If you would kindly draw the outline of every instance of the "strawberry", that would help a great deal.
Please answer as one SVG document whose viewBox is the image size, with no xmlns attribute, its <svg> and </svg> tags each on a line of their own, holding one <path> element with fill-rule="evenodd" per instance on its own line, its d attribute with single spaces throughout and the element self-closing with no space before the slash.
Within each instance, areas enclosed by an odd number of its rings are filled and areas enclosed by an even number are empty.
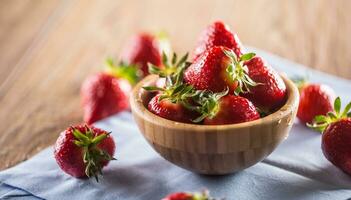
<svg viewBox="0 0 351 200">
<path fill-rule="evenodd" d="M 197 193 L 182 192 L 178 192 L 170 194 L 163 198 L 162 200 L 214 200 L 216 199 L 210 196 L 209 197 L 209 192 L 206 190 L 200 193 L 196 192 Z"/>
<path fill-rule="evenodd" d="M 111 75 L 104 73 L 98 73 L 86 79 L 83 84 L 81 90 L 82 104 L 84 112 L 84 120 L 87 124 L 91 124 L 97 121 L 114 114 L 129 108 L 128 95 L 131 89 L 131 85 L 128 81 L 121 78 L 117 78 Z"/>
<path fill-rule="evenodd" d="M 172 102 L 172 100 L 166 99 L 162 99 L 162 94 L 159 94 L 152 98 L 148 104 L 148 109 L 153 113 L 159 116 L 170 120 L 187 123 L 192 123 L 192 120 L 196 118 L 196 117 L 195 113 L 185 107 L 182 102 Z"/>
<path fill-rule="evenodd" d="M 163 200 L 193 200 L 193 195 L 190 193 L 180 192 L 176 192 L 178 193 L 174 193 L 169 195 L 162 199 Z"/>
<path fill-rule="evenodd" d="M 159 69 L 154 66 L 150 65 L 150 72 L 154 74 L 158 74 L 162 79 L 158 79 L 155 86 L 148 86 L 143 88 L 149 91 L 157 91 L 158 93 L 149 101 L 148 106 L 149 111 L 159 116 L 170 120 L 188 123 L 192 123 L 192 119 L 194 119 L 197 117 L 195 112 L 189 109 L 191 103 L 190 101 L 192 96 L 195 94 L 192 86 L 183 83 L 183 71 L 188 65 L 186 61 L 187 57 L 187 54 L 181 58 L 178 63 L 175 54 L 170 65 L 167 58 L 168 57 L 164 57 L 165 68 Z M 163 85 L 165 87 L 157 87 Z M 164 80 L 164 82 L 159 80 Z"/>
<path fill-rule="evenodd" d="M 321 145 L 323 153 L 328 160 L 347 174 L 351 175 L 351 110 L 351 102 L 346 106 L 343 112 L 340 112 L 341 106 L 341 101 L 339 97 L 335 99 L 334 106 L 334 111 L 330 112 L 326 115 L 320 115 L 316 116 L 312 124 L 308 124 L 308 126 L 318 131 L 322 132 L 322 143 Z"/>
<path fill-rule="evenodd" d="M 248 75 L 254 82 L 259 83 L 255 87 L 251 87 L 249 92 L 241 94 L 242 96 L 247 98 L 251 101 L 265 113 L 269 113 L 274 111 L 281 107 L 286 101 L 286 86 L 284 82 L 277 72 L 276 72 L 260 57 L 257 56 L 246 62 L 248 69 Z"/>
<path fill-rule="evenodd" d="M 141 33 L 134 36 L 128 41 L 126 45 L 123 49 L 121 56 L 121 60 L 125 63 L 131 65 L 135 65 L 139 67 L 143 73 L 143 77 L 144 76 L 148 75 L 148 63 L 151 63 L 156 66 L 161 67 L 161 55 L 162 51 L 168 51 L 168 45 L 166 40 L 164 36 L 159 37 L 146 33 Z"/>
<path fill-rule="evenodd" d="M 238 94 L 242 92 L 249 92 L 251 87 L 258 85 L 248 76 L 247 72 L 248 72 L 247 68 L 244 64 L 244 62 L 249 60 L 256 55 L 252 53 L 245 54 L 238 58 L 235 53 L 231 50 L 225 47 L 219 46 L 215 46 L 210 48 L 206 51 L 189 66 L 184 73 L 184 81 L 188 84 L 192 85 L 195 89 L 200 90 L 209 90 L 213 92 L 221 92 L 229 88 L 230 93 Z"/>
<path fill-rule="evenodd" d="M 200 94 L 200 98 L 196 101 L 200 106 L 195 109 L 202 115 L 193 121 L 198 122 L 204 120 L 203 123 L 209 125 L 213 125 L 232 124 L 245 122 L 255 120 L 261 118 L 255 107 L 250 101 L 243 97 L 231 95 L 226 95 L 229 90 L 219 93 L 211 93 L 204 91 Z"/>
<path fill-rule="evenodd" d="M 54 151 L 54 155 L 57 162 L 59 166 L 63 171 L 72 176 L 79 178 L 94 176 L 98 182 L 98 174 L 102 172 L 102 168 L 108 164 L 110 160 L 114 160 L 113 156 L 115 149 L 115 144 L 113 139 L 108 132 L 91 126 L 76 125 L 68 128 L 61 133 L 55 144 Z"/>
<path fill-rule="evenodd" d="M 242 54 L 242 48 L 243 48 L 239 39 L 236 34 L 230 31 L 229 27 L 222 22 L 221 21 L 217 21 L 207 27 L 201 34 L 198 43 L 194 52 L 194 60 L 200 56 L 203 53 L 210 48 L 214 46 L 223 46 L 233 50 L 236 55 L 240 57 Z"/>
<path fill-rule="evenodd" d="M 189 72 L 189 75 L 185 75 L 185 79 L 194 84 L 196 89 L 209 89 L 215 92 L 219 92 L 225 89 L 223 86 L 225 81 L 231 92 L 237 88 L 236 94 L 243 93 L 243 96 L 247 98 L 259 106 L 262 111 L 268 113 L 274 111 L 281 106 L 285 102 L 286 94 L 286 88 L 284 83 L 280 76 L 259 57 L 252 58 L 254 54 L 247 54 L 251 56 L 242 56 L 242 50 L 243 48 L 236 34 L 234 34 L 221 22 L 216 22 L 211 25 L 203 32 L 198 46 L 195 51 L 195 57 L 193 69 L 187 69 L 190 71 L 201 71 L 208 79 L 203 78 L 201 79 L 196 76 L 197 73 Z M 222 70 L 218 69 L 220 65 L 220 56 L 216 59 L 212 57 L 212 65 L 218 70 L 211 70 L 216 74 L 222 74 L 222 77 L 218 79 L 210 76 L 205 70 L 201 69 L 202 62 L 207 62 L 201 54 L 208 54 L 205 52 L 214 46 L 223 46 L 232 50 L 236 54 L 229 56 L 233 58 L 238 57 L 240 59 L 232 59 L 235 61 L 247 61 L 243 64 L 237 65 L 232 65 L 236 68 L 230 73 L 229 77 L 223 73 L 223 69 L 227 66 L 222 64 Z M 206 81 L 211 82 L 211 88 L 205 86 Z M 239 87 L 235 86 L 237 81 L 239 83 Z M 242 75 L 236 71 L 243 71 Z M 199 79 L 198 81 L 191 79 Z M 194 75 L 194 78 L 190 78 Z"/>
<path fill-rule="evenodd" d="M 311 123 L 316 115 L 325 115 L 329 112 L 333 110 L 333 103 L 332 103 L 335 98 L 334 92 L 329 86 L 321 84 L 305 84 L 303 83 L 299 85 L 300 95 L 300 101 L 297 116 L 303 123 Z"/>
</svg>

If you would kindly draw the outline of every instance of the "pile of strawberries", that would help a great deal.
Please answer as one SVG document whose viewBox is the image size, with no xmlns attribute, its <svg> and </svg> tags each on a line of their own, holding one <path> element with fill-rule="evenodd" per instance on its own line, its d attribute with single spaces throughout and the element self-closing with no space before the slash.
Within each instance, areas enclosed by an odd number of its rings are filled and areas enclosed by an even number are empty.
<svg viewBox="0 0 351 200">
<path fill-rule="evenodd" d="M 137 34 L 128 42 L 121 55 L 120 62 L 116 63 L 111 59 L 106 60 L 106 70 L 89 77 L 83 83 L 81 93 L 85 125 L 78 125 L 69 127 L 61 133 L 55 145 L 55 159 L 62 170 L 74 177 L 98 177 L 102 172 L 102 168 L 114 159 L 115 143 L 109 132 L 96 128 L 91 124 L 104 118 L 125 110 L 129 110 L 128 96 L 133 86 L 140 80 L 150 74 L 156 74 L 159 78 L 154 85 L 143 87 L 153 94 L 148 103 L 148 110 L 161 117 L 175 121 L 194 124 L 216 125 L 241 123 L 258 119 L 274 112 L 284 105 L 288 94 L 283 80 L 262 58 L 252 53 L 246 53 L 236 34 L 230 31 L 228 27 L 221 22 L 214 22 L 205 29 L 201 35 L 194 51 L 192 59 L 188 62 L 188 53 L 179 59 L 175 53 L 170 59 L 170 46 L 166 38 L 162 35 L 153 35 L 146 33 Z M 351 102 L 346 106 L 344 111 L 341 111 L 341 99 L 336 97 L 331 88 L 322 84 L 308 83 L 297 79 L 297 85 L 300 91 L 300 101 L 297 117 L 308 126 L 323 133 L 322 140 L 322 150 L 327 159 L 346 173 L 351 174 Z M 164 199 L 210 199 L 207 193 L 174 193 Z"/>
<path fill-rule="evenodd" d="M 181 58 L 178 63 L 175 53 L 170 62 L 166 55 L 163 56 L 163 65 L 160 67 L 150 64 L 149 69 L 150 73 L 156 74 L 160 77 L 155 86 L 147 86 L 143 88 L 150 91 L 157 91 L 156 95 L 151 99 L 148 105 L 148 109 L 153 113 L 167 119 L 180 122 L 212 125 L 231 124 L 245 122 L 255 120 L 267 115 L 277 110 L 285 103 L 287 94 L 285 83 L 282 79 L 261 57 L 257 56 L 253 53 L 246 53 L 239 40 L 236 34 L 230 31 L 228 27 L 221 22 L 215 22 L 206 28 L 201 35 L 194 53 L 194 57 L 191 62 L 187 62 L 187 55 Z"/>
</svg>

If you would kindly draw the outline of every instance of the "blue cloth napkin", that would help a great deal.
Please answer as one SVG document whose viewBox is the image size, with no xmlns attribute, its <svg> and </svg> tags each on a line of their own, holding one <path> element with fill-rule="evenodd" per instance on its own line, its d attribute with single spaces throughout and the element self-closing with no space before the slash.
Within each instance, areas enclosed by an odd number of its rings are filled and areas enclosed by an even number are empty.
<svg viewBox="0 0 351 200">
<path fill-rule="evenodd" d="M 288 138 L 266 159 L 250 168 L 227 176 L 206 176 L 193 173 L 178 167 L 168 162 L 158 155 L 147 143 L 143 138 L 135 124 L 130 113 L 125 112 L 96 123 L 97 127 L 110 131 L 117 142 L 117 147 L 115 157 L 119 160 L 111 162 L 104 170 L 104 176 L 98 184 L 94 179 L 87 180 L 72 178 L 61 171 L 53 158 L 53 148 L 49 147 L 30 159 L 10 169 L 0 172 L 0 199 L 12 198 L 19 199 L 110 199 L 133 200 L 137 199 L 158 200 L 169 193 L 179 191 L 198 191 L 206 188 L 210 190 L 212 195 L 218 197 L 224 197 L 229 200 L 236 199 L 346 199 L 351 197 L 351 176 L 346 175 L 327 161 L 322 154 L 320 147 L 320 134 L 310 130 L 296 120 Z M 344 104 L 351 100 L 351 82 L 346 80 L 308 69 L 302 66 L 270 54 L 253 49 L 268 60 L 274 68 L 289 75 L 309 75 L 311 80 L 331 85 L 343 100 Z"/>
</svg>

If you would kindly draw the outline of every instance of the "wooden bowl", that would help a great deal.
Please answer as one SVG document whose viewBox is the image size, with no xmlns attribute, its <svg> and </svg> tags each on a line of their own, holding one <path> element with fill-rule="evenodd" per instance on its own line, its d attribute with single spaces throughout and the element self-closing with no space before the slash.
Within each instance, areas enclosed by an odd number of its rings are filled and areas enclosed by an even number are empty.
<svg viewBox="0 0 351 200">
<path fill-rule="evenodd" d="M 253 121 L 238 124 L 226 125 L 201 125 L 181 123 L 162 118 L 148 111 L 147 106 L 150 97 L 150 93 L 144 90 L 141 86 L 154 85 L 158 77 L 154 75 L 149 75 L 136 85 L 131 95 L 130 100 L 131 109 L 135 120 L 141 132 L 150 145 L 163 157 L 172 163 L 186 169 L 202 174 L 208 174 L 212 175 L 221 174 L 226 174 L 245 169 L 259 162 L 269 155 L 283 140 L 287 138 L 296 115 L 299 101 L 299 94 L 298 90 L 291 80 L 284 76 L 282 77 L 287 87 L 288 97 L 284 106 L 277 111 L 263 118 Z"/>
</svg>

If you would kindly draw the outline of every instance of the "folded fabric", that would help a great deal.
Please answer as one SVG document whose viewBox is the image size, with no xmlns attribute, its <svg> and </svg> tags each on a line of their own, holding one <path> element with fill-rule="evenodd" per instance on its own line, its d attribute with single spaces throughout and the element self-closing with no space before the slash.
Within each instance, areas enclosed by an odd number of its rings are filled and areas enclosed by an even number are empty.
<svg viewBox="0 0 351 200">
<path fill-rule="evenodd" d="M 130 113 L 124 112 L 94 124 L 98 127 L 111 132 L 117 144 L 116 155 L 117 161 L 113 161 L 104 170 L 104 176 L 98 183 L 93 179 L 76 179 L 62 172 L 54 160 L 52 147 L 47 148 L 32 158 L 0 173 L 0 199 L 5 199 L 11 197 L 22 199 L 115 199 L 128 200 L 134 199 L 157 200 L 172 192 L 181 191 L 198 191 L 205 188 L 211 191 L 212 196 L 230 199 L 346 199 L 351 197 L 351 177 L 347 175 L 328 162 L 323 156 L 320 146 L 320 134 L 310 130 L 296 120 L 288 138 L 265 160 L 243 171 L 224 176 L 209 176 L 199 175 L 175 166 L 162 158 L 151 148 L 143 138 L 135 124 Z M 332 86 L 345 103 L 351 100 L 351 82 L 319 72 L 314 71 L 262 51 L 254 50 L 265 57 L 274 68 L 289 75 L 301 75 L 310 74 L 310 79 L 317 82 L 326 83 Z"/>
</svg>

